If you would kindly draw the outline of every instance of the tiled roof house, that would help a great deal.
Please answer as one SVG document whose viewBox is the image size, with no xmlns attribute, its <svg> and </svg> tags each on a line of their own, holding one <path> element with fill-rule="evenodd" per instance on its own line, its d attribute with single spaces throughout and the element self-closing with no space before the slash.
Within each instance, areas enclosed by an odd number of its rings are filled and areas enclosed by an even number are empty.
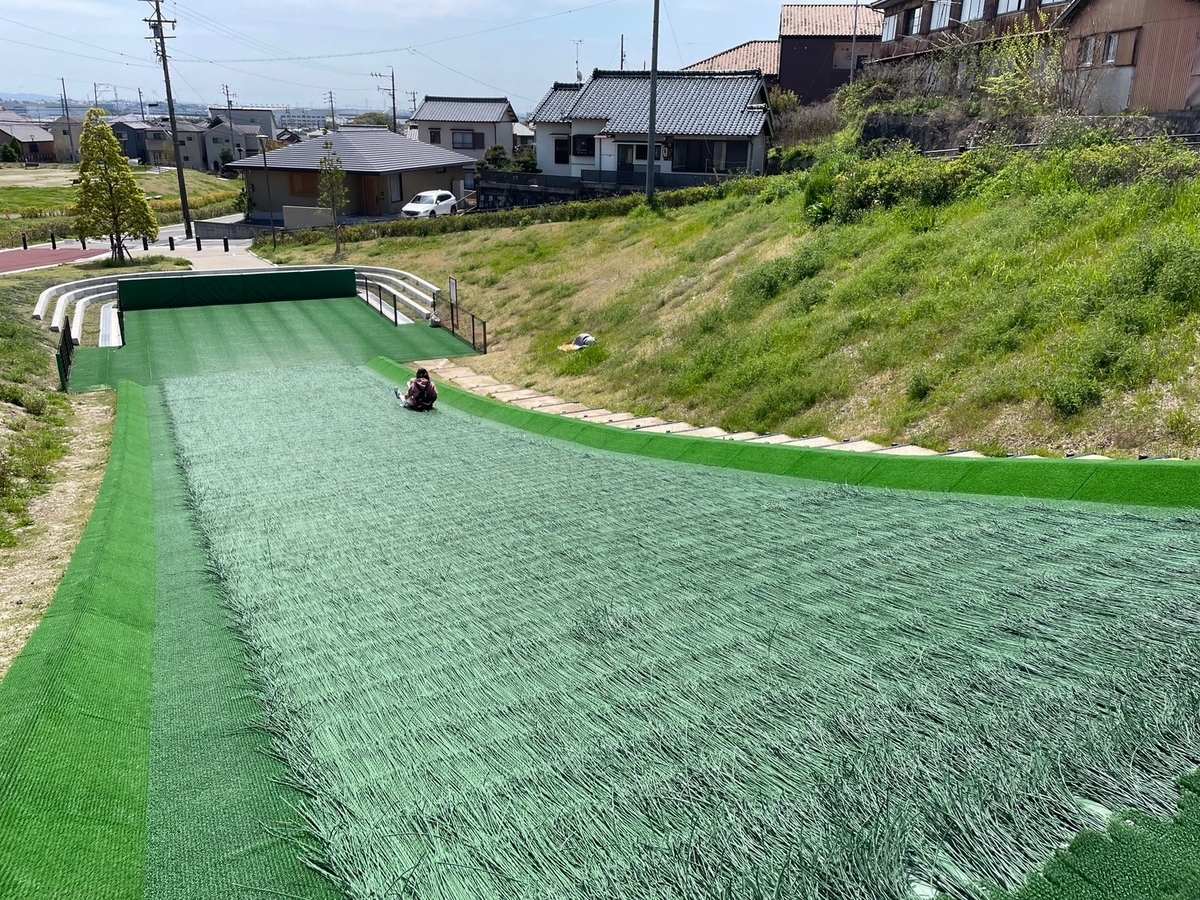
<svg viewBox="0 0 1200 900">
<path fill-rule="evenodd" d="M 398 215 L 403 205 L 419 192 L 429 190 L 448 190 L 462 197 L 465 167 L 474 164 L 472 158 L 451 150 L 398 135 L 386 129 L 348 129 L 334 132 L 319 139 L 308 140 L 232 163 L 229 167 L 240 171 L 256 207 L 252 220 L 266 222 L 269 215 L 280 216 L 286 207 L 317 207 L 319 163 L 331 150 L 325 146 L 329 142 L 345 170 L 349 197 L 346 213 L 352 216 L 386 217 Z"/>
<path fill-rule="evenodd" d="M 656 164 L 661 172 L 708 174 L 764 170 L 766 146 L 772 127 L 763 78 L 758 70 L 724 73 L 669 71 L 658 73 L 656 116 Z M 583 86 L 554 85 L 531 117 L 538 131 L 538 165 L 545 173 L 588 177 L 588 172 L 646 172 L 650 75 L 646 71 L 595 71 Z M 552 141 L 542 140 L 543 128 L 552 134 Z"/>
<path fill-rule="evenodd" d="M 826 100 L 835 89 L 850 80 L 851 71 L 879 54 L 883 17 L 880 12 L 863 4 L 830 4 L 809 3 L 783 5 L 781 9 L 779 36 L 780 47 L 779 85 L 782 90 L 794 92 L 804 104 Z"/>
<path fill-rule="evenodd" d="M 500 144 L 510 155 L 515 147 L 513 127 L 519 120 L 507 98 L 478 98 L 426 96 L 423 103 L 409 119 L 409 129 L 417 131 L 416 138 L 425 143 L 442 146 L 477 160 L 482 158 L 488 148 Z"/>
<path fill-rule="evenodd" d="M 757 40 L 749 41 L 685 67 L 684 71 L 695 72 L 723 72 L 760 70 L 768 88 L 778 83 L 780 59 L 780 40 L 775 40 Z"/>
</svg>

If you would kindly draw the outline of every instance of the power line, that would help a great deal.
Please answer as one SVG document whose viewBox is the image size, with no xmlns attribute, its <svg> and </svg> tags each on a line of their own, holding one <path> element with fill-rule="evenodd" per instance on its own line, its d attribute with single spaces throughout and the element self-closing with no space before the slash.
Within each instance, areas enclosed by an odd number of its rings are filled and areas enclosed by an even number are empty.
<svg viewBox="0 0 1200 900">
<path fill-rule="evenodd" d="M 0 20 L 51 36 L 58 39 L 78 44 L 118 56 L 132 61 L 126 64 L 153 68 L 153 65 L 140 62 L 132 62 L 136 57 L 118 51 L 114 51 L 102 46 L 86 42 L 1 16 Z M 3 39 L 13 43 L 22 43 L 9 39 Z M 81 57 L 91 59 L 99 59 L 95 57 Z M 116 62 L 112 60 L 99 60 L 107 62 Z M 37 48 L 40 49 L 51 50 L 51 48 Z M 36 46 L 30 44 L 24 46 Z"/>
<path fill-rule="evenodd" d="M 304 62 L 316 60 L 361 57 L 395 53 L 407 51 L 416 52 L 421 48 L 481 35 L 563 16 L 619 2 L 619 0 L 602 0 L 598 2 L 520 21 L 503 24 L 475 31 L 424 42 L 412 45 L 375 50 L 328 54 L 271 58 L 250 58 L 214 60 L 213 63 L 293 62 Z"/>
<path fill-rule="evenodd" d="M 91 56 L 70 51 L 71 59 L 87 59 L 102 62 L 113 65 L 121 65 L 133 67 L 155 68 L 152 64 L 128 62 Z M 68 52 L 59 48 L 47 47 L 0 36 L 0 41 L 49 52 L 56 54 L 64 54 Z"/>
<path fill-rule="evenodd" d="M 475 78 L 449 66 L 434 58 L 414 48 L 409 48 L 410 52 L 420 56 L 429 61 L 441 67 L 470 81 L 500 92 L 503 94 L 525 100 L 532 103 L 536 103 L 537 101 L 525 96 L 506 91 L 502 88 Z"/>
<path fill-rule="evenodd" d="M 178 9 L 184 9 L 187 13 L 186 18 L 194 20 L 199 27 L 219 36 L 253 49 L 282 54 L 288 52 L 275 45 L 244 35 L 240 32 L 185 5 L 176 1 L 172 4 Z M 326 65 L 315 65 L 311 67 L 337 74 L 360 76 L 364 74 Z"/>
<path fill-rule="evenodd" d="M 673 27 L 673 23 L 670 14 L 669 9 L 665 1 L 663 0 L 663 12 L 665 13 L 669 29 L 671 33 L 673 41 L 676 47 L 679 62 L 681 69 L 685 64 L 677 37 Z"/>
</svg>

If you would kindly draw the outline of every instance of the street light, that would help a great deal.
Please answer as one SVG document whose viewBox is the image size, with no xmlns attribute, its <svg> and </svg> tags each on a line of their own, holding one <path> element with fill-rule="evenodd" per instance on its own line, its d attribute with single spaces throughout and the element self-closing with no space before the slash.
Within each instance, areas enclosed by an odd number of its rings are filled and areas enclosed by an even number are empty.
<svg viewBox="0 0 1200 900">
<path fill-rule="evenodd" d="M 263 162 L 264 175 L 266 183 L 268 202 L 268 213 L 270 220 L 273 248 L 277 249 L 277 240 L 274 221 L 274 217 L 273 202 L 271 196 L 269 173 L 267 162 L 267 136 L 259 134 L 259 140 Z"/>
</svg>

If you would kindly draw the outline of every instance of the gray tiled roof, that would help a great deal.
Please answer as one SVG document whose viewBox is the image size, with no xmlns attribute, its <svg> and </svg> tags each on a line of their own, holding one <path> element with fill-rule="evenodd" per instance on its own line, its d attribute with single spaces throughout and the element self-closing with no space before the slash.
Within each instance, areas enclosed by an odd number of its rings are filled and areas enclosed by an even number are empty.
<svg viewBox="0 0 1200 900">
<path fill-rule="evenodd" d="M 769 115 L 761 75 L 757 72 L 703 73 L 670 71 L 658 73 L 656 129 L 660 134 L 690 136 L 753 136 L 761 133 Z M 649 106 L 649 73 L 642 71 L 596 71 L 566 115 L 569 120 L 592 119 L 606 120 L 604 131 L 610 134 L 640 133 L 648 130 Z"/>
<path fill-rule="evenodd" d="M 514 122 L 518 120 L 507 98 L 466 98 L 426 96 L 420 108 L 410 117 L 410 121 L 447 122 Z"/>
<path fill-rule="evenodd" d="M 12 119 L 0 120 L 0 131 L 15 138 L 21 143 L 53 142 L 54 138 L 50 133 L 29 121 L 22 122 Z"/>
<path fill-rule="evenodd" d="M 542 99 L 530 117 L 530 123 L 556 123 L 564 121 L 564 115 L 577 100 L 583 84 L 555 82 L 553 86 Z"/>
<path fill-rule="evenodd" d="M 808 3 L 804 4 L 788 4 L 781 7 L 779 37 L 849 37 L 855 34 L 855 18 L 857 13 L 857 37 L 880 38 L 882 31 L 882 13 L 865 5 L 845 4 Z"/>
<path fill-rule="evenodd" d="M 780 44 L 777 39 L 749 41 L 686 67 L 684 71 L 701 71 L 708 72 L 760 70 L 765 77 L 779 76 Z"/>
<path fill-rule="evenodd" d="M 346 172 L 373 174 L 475 164 L 473 158 L 433 145 L 403 137 L 386 130 L 353 130 L 334 132 L 321 138 L 306 141 L 266 153 L 266 165 L 270 168 L 297 171 L 317 171 L 320 159 L 327 154 L 324 143 L 332 142 Z M 263 162 L 261 155 L 248 159 L 228 164 L 233 168 L 263 168 Z"/>
</svg>

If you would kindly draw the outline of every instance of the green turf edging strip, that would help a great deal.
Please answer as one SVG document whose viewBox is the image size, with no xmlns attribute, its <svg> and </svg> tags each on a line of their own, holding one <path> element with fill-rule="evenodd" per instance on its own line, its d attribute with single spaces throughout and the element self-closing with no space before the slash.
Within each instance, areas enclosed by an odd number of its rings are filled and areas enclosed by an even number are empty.
<svg viewBox="0 0 1200 900">
<path fill-rule="evenodd" d="M 731 442 L 662 434 L 647 434 L 526 410 L 444 384 L 438 387 L 442 401 L 471 414 L 548 436 L 611 451 L 814 480 L 885 488 L 1170 507 L 1200 508 L 1200 465 L 1188 462 L 967 459 L 891 456 Z M 381 357 L 369 363 L 372 369 L 399 384 L 411 377 L 412 371 Z"/>
<path fill-rule="evenodd" d="M 289 773 L 270 753 L 270 739 L 253 725 L 263 717 L 246 677 L 243 647 L 233 633 L 187 500 L 183 477 L 177 465 L 175 443 L 158 388 L 146 392 L 152 449 L 158 589 L 148 801 L 148 832 L 145 898 L 156 900 L 219 900 L 239 896 L 337 897 L 333 886 L 299 861 L 298 850 L 284 826 L 267 827 L 266 823 L 280 823 L 292 816 L 285 802 L 298 797 L 283 785 Z"/>
<path fill-rule="evenodd" d="M 0 686 L 0 896 L 17 898 L 141 898 L 143 887 L 155 583 L 155 552 L 148 426 L 144 390 L 133 383 L 121 384 L 111 456 L 94 511 L 50 608 Z"/>
</svg>

